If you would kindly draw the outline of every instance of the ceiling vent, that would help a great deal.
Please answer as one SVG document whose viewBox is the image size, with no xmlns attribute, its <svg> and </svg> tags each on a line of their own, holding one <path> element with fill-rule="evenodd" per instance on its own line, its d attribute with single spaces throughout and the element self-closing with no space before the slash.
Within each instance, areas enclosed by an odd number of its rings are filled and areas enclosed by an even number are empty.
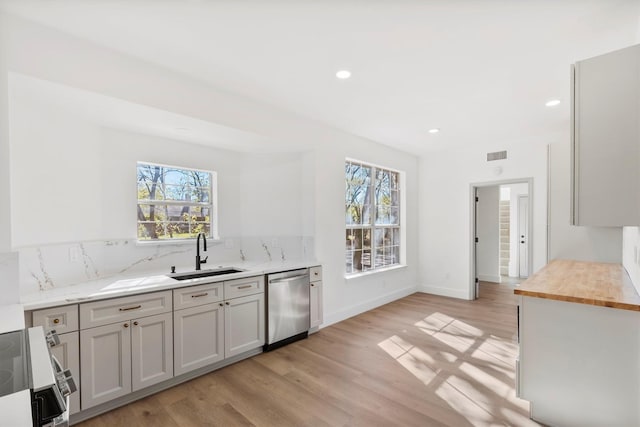
<svg viewBox="0 0 640 427">
<path fill-rule="evenodd" d="M 495 152 L 487 153 L 487 161 L 489 161 L 502 160 L 507 158 L 507 151 L 497 151 L 499 152 Z"/>
</svg>

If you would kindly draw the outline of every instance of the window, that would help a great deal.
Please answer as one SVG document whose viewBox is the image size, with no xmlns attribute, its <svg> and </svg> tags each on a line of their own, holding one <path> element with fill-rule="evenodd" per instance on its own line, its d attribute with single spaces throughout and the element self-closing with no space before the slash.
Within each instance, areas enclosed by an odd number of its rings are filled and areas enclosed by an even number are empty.
<svg viewBox="0 0 640 427">
<path fill-rule="evenodd" d="M 401 258 L 400 189 L 400 173 L 386 169 L 353 161 L 346 161 L 345 166 L 346 192 L 346 274 L 353 274 L 375 270 L 400 264 Z"/>
<path fill-rule="evenodd" d="M 217 238 L 217 218 L 215 202 L 216 198 L 216 173 L 212 172 L 189 169 L 138 162 L 137 167 L 137 235 L 138 241 L 158 241 L 194 239 L 199 233 L 204 233 L 208 237 Z"/>
</svg>

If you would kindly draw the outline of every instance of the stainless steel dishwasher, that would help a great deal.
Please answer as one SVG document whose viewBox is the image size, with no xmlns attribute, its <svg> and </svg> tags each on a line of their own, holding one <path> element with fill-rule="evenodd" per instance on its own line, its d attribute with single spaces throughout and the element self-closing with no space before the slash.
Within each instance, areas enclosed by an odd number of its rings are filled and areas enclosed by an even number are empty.
<svg viewBox="0 0 640 427">
<path fill-rule="evenodd" d="M 267 287 L 266 291 L 267 301 L 267 339 L 263 350 L 268 351 L 307 337 L 310 326 L 310 306 L 309 302 L 310 288 L 310 280 L 309 269 L 299 269 L 267 276 Z"/>
</svg>

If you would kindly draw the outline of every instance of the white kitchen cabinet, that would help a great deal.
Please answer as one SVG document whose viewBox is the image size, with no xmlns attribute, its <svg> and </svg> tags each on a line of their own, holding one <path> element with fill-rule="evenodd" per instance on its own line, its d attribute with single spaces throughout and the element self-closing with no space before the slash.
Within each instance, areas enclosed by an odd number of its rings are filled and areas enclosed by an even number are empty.
<svg viewBox="0 0 640 427">
<path fill-rule="evenodd" d="M 37 310 L 32 313 L 32 320 L 33 326 L 43 326 L 44 331 L 55 330 L 58 335 L 79 330 L 78 305 L 74 304 L 75 305 L 70 305 L 51 308 L 49 309 Z"/>
<path fill-rule="evenodd" d="M 260 293 L 231 299 L 224 302 L 225 357 L 227 358 L 262 346 L 265 342 L 265 311 L 264 290 Z"/>
<path fill-rule="evenodd" d="M 175 359 L 174 370 L 176 376 L 213 363 L 223 360 L 225 356 L 224 347 L 224 304 L 220 302 L 177 310 L 173 313 L 174 321 L 174 355 Z"/>
<path fill-rule="evenodd" d="M 323 288 L 322 281 L 318 281 L 316 282 L 311 282 L 310 287 L 310 327 L 313 328 L 319 327 L 323 321 Z"/>
<path fill-rule="evenodd" d="M 639 426 L 640 422 L 638 381 L 640 377 L 640 324 L 639 313 L 635 311 L 534 297 L 522 296 L 520 306 L 520 349 L 517 384 L 521 398 L 531 401 L 531 418 L 546 425 L 574 427 L 597 426 Z"/>
<path fill-rule="evenodd" d="M 640 225 L 640 125 L 640 45 L 630 47 L 575 63 L 573 81 L 572 129 L 573 139 L 572 162 L 573 171 L 572 194 L 572 221 L 573 225 L 596 226 Z"/>
<path fill-rule="evenodd" d="M 173 332 L 171 307 L 172 291 L 167 291 L 88 303 L 80 305 L 80 354 L 81 376 L 81 405 L 84 410 L 173 377 Z M 107 319 L 117 320 L 116 323 L 102 325 Z M 147 316 L 133 317 L 133 313 L 142 314 Z M 101 325 L 95 327 L 86 326 Z"/>
<path fill-rule="evenodd" d="M 173 339 L 172 316 L 171 312 L 133 320 L 130 328 L 131 334 L 132 392 L 158 383 L 173 377 Z"/>
<path fill-rule="evenodd" d="M 87 329 L 80 331 L 81 357 L 81 388 L 82 410 L 86 409 L 127 394 L 131 392 L 131 344 L 130 321 L 113 324 Z"/>
<path fill-rule="evenodd" d="M 323 323 L 323 295 L 322 272 L 322 267 L 320 266 L 310 267 L 310 328 L 317 328 Z"/>
</svg>

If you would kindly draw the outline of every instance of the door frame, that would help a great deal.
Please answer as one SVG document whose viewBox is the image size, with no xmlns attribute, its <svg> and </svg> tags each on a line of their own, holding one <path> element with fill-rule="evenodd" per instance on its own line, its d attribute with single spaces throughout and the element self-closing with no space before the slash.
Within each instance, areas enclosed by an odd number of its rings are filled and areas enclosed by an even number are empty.
<svg viewBox="0 0 640 427">
<path fill-rule="evenodd" d="M 529 225 L 531 220 L 528 207 L 531 200 L 528 194 L 526 195 L 519 195 L 517 200 L 518 206 L 518 231 L 517 235 L 520 236 L 515 240 L 519 241 L 522 237 L 521 234 L 520 219 L 521 205 L 522 201 L 526 199 L 527 203 L 526 232 L 527 232 L 526 237 L 527 243 L 530 237 L 529 233 L 530 229 Z M 519 278 L 529 278 L 530 266 L 528 256 L 530 248 L 527 244 L 527 255 L 526 276 L 522 276 L 520 249 L 519 245 L 517 251 L 518 275 Z"/>
<path fill-rule="evenodd" d="M 476 188 L 523 183 L 528 185 L 528 192 L 529 202 L 528 213 L 529 217 L 528 228 L 528 234 L 529 238 L 527 243 L 528 255 L 527 253 L 529 269 L 533 264 L 533 190 L 533 177 L 524 177 L 504 180 L 481 182 L 471 183 L 469 187 L 469 198 L 470 220 L 469 227 L 470 231 L 469 236 L 469 245 L 470 249 L 469 254 L 469 299 L 473 300 L 478 298 L 478 294 L 476 282 L 477 273 L 476 272 L 476 244 L 475 239 L 477 234 L 476 227 Z"/>
</svg>

